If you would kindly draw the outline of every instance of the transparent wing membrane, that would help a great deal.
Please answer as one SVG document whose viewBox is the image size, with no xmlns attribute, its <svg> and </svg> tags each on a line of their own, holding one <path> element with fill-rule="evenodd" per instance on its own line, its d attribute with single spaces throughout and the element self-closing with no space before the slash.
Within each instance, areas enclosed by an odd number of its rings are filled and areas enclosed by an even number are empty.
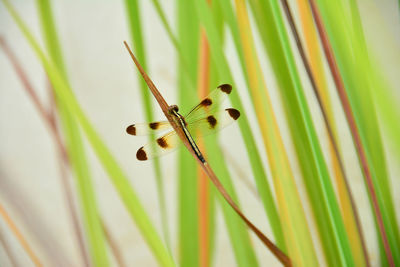
<svg viewBox="0 0 400 267">
<path fill-rule="evenodd" d="M 188 123 L 187 128 L 193 136 L 205 136 L 216 132 L 229 125 L 235 121 L 240 117 L 240 113 L 237 109 L 229 108 L 224 110 L 209 114 L 209 115 L 204 118 Z"/>
<path fill-rule="evenodd" d="M 224 84 L 219 86 L 215 89 L 205 98 L 196 106 L 185 116 L 186 122 L 188 123 L 202 119 L 206 117 L 211 113 L 216 110 L 217 110 L 221 107 L 221 103 L 225 100 L 227 96 L 231 93 L 232 89 L 231 85 L 227 84 Z"/>
<path fill-rule="evenodd" d="M 203 136 L 211 134 L 225 127 L 238 119 L 241 113 L 238 110 L 231 108 L 220 110 L 221 104 L 231 92 L 232 88 L 230 84 L 222 84 L 214 90 L 196 106 L 184 117 L 186 124 L 186 128 L 193 137 L 198 136 Z M 140 148 L 137 152 L 137 159 L 143 161 L 164 155 L 175 150 L 181 143 L 178 136 L 168 121 L 159 122 L 135 124 L 128 126 L 126 130 L 128 134 L 135 135 L 148 135 L 152 133 L 159 133 L 163 131 L 172 130 L 153 141 Z"/>
<path fill-rule="evenodd" d="M 165 135 L 158 138 L 154 141 L 151 142 L 142 147 L 138 150 L 136 155 L 137 159 L 143 161 L 164 155 L 175 150 L 178 146 L 181 143 L 177 134 L 175 131 L 171 131 Z"/>
</svg>

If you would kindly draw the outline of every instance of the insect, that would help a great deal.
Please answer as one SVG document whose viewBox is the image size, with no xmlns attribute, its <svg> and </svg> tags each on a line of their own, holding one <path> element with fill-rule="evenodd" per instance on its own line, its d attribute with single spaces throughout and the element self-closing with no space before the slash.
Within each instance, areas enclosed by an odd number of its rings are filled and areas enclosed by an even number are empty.
<svg viewBox="0 0 400 267">
<path fill-rule="evenodd" d="M 231 93 L 232 89 L 231 85 L 227 84 L 222 84 L 215 89 L 185 116 L 178 113 L 179 109 L 176 105 L 170 107 L 170 112 L 173 116 L 175 121 L 182 129 L 187 139 L 198 157 L 204 162 L 204 158 L 193 139 L 192 134 L 198 133 L 203 136 L 211 134 L 221 129 L 230 124 L 239 118 L 240 113 L 237 109 L 229 108 L 223 110 L 219 110 L 220 103 Z M 143 161 L 166 154 L 176 149 L 182 143 L 179 139 L 178 135 L 173 129 L 172 125 L 167 121 L 162 121 L 158 122 L 134 124 L 127 127 L 126 131 L 128 134 L 137 136 L 142 135 L 148 135 L 152 133 L 158 133 L 162 132 L 166 133 L 155 140 L 141 147 L 137 152 L 136 156 L 138 160 Z"/>
</svg>

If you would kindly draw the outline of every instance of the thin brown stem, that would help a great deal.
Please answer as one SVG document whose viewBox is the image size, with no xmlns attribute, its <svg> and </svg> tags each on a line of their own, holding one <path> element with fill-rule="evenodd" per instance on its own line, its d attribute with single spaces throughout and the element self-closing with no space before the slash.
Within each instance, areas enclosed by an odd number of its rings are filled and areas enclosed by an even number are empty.
<svg viewBox="0 0 400 267">
<path fill-rule="evenodd" d="M 3 37 L 0 37 L 0 45 L 9 59 L 13 66 L 17 74 L 23 85 L 25 90 L 31 99 L 39 113 L 39 114 L 49 126 L 57 144 L 59 146 L 63 144 L 61 137 L 57 133 L 56 135 L 55 123 L 52 123 L 52 119 L 50 115 L 44 106 L 40 101 L 34 89 L 16 57 L 7 44 Z M 64 149 L 63 158 L 67 158 L 67 155 Z"/>
<path fill-rule="evenodd" d="M 237 175 L 245 186 L 254 196 L 257 200 L 260 200 L 260 196 L 257 190 L 257 189 L 251 182 L 248 178 L 248 174 L 247 176 L 242 169 L 241 165 L 237 162 L 227 150 L 226 148 L 222 147 L 222 150 L 225 160 L 230 163 L 230 166 L 232 166 L 233 173 L 236 173 Z"/>
<path fill-rule="evenodd" d="M 278 259 L 283 265 L 288 266 L 292 266 L 289 258 L 253 224 L 250 221 L 241 211 L 234 201 L 232 199 L 219 180 L 210 166 L 206 160 L 203 164 L 201 159 L 198 157 L 185 136 L 183 129 L 176 123 L 171 114 L 169 114 L 169 107 L 168 105 L 154 84 L 145 72 L 130 49 L 127 43 L 124 40 L 124 45 L 125 45 L 131 57 L 157 101 L 171 125 L 177 133 L 181 140 L 192 155 L 195 158 L 199 165 L 211 180 L 215 186 L 227 202 L 242 219 L 246 224 L 257 236 L 270 250 Z"/>
<path fill-rule="evenodd" d="M 121 254 L 116 241 L 109 230 L 103 218 L 101 218 L 101 223 L 103 231 L 105 234 L 105 236 L 113 254 L 118 266 L 121 267 L 126 267 L 126 265 L 123 259 L 123 258 L 122 254 Z"/>
<path fill-rule="evenodd" d="M 324 122 L 328 133 L 329 140 L 334 150 L 334 154 L 339 165 L 339 168 L 344 181 L 346 191 L 349 197 L 352 210 L 355 220 L 360 238 L 365 261 L 367 266 L 370 266 L 364 236 L 362 230 L 358 213 L 355 205 L 354 198 L 350 189 L 348 179 L 345 171 L 344 166 L 339 150 L 338 145 L 334 136 L 333 130 L 328 118 L 326 107 L 323 103 L 322 98 L 320 94 L 320 88 L 318 88 L 314 75 L 311 70 L 310 64 L 305 52 L 304 48 L 291 11 L 287 0 L 281 0 L 282 5 L 289 23 L 291 30 L 296 42 L 296 45 L 300 54 L 303 63 L 312 86 L 313 90 L 322 113 Z"/>
<path fill-rule="evenodd" d="M 361 163 L 362 169 L 369 193 L 372 201 L 374 213 L 377 221 L 379 230 L 382 240 L 388 262 L 390 266 L 395 266 L 392 253 L 389 244 L 381 213 L 371 175 L 366 155 L 355 120 L 351 107 L 339 69 L 337 65 L 335 57 L 322 21 L 321 16 L 314 0 L 309 0 L 309 1 L 313 15 L 327 60 L 336 88 L 338 94 L 350 129 L 359 159 Z"/>
<path fill-rule="evenodd" d="M 49 117 L 51 118 L 51 122 L 56 129 L 58 130 L 57 127 L 57 121 L 56 110 L 57 108 L 56 101 L 53 89 L 50 81 L 47 78 L 46 83 L 47 86 L 46 86 L 50 102 L 48 110 Z"/>
<path fill-rule="evenodd" d="M 58 159 L 61 178 L 62 186 L 64 192 L 64 196 L 67 202 L 67 206 L 71 216 L 71 219 L 80 250 L 82 255 L 81 255 L 85 265 L 83 265 L 88 267 L 92 266 L 89 258 L 87 248 L 84 241 L 83 236 L 81 225 L 79 221 L 75 204 L 73 200 L 73 193 L 69 181 L 68 172 L 69 166 L 69 162 L 68 157 L 62 157 L 67 154 L 64 146 L 62 145 L 57 147 Z"/>
</svg>

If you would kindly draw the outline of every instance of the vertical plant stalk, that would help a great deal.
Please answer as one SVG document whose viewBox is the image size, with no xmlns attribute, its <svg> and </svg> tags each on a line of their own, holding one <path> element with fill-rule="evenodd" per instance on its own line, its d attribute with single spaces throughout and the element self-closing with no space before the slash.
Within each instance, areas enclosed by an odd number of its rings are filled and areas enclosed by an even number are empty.
<svg viewBox="0 0 400 267">
<path fill-rule="evenodd" d="M 76 184 L 85 228 L 85 232 L 89 246 L 89 250 L 93 264 L 96 265 L 108 266 L 108 262 L 107 251 L 105 243 L 104 234 L 101 228 L 100 218 L 98 216 L 98 207 L 89 166 L 85 152 L 82 136 L 76 120 L 61 99 L 57 96 L 56 98 L 57 110 L 61 120 L 63 132 L 66 140 L 65 144 L 68 152 L 70 165 L 76 179 Z M 61 46 L 58 36 L 55 23 L 52 12 L 51 5 L 49 0 L 37 0 L 37 4 L 42 31 L 43 36 L 50 60 L 59 71 L 63 80 L 68 84 L 68 77 L 62 54 Z"/>
<path fill-rule="evenodd" d="M 352 215 L 354 218 L 357 227 L 356 228 L 358 232 L 358 237 L 361 241 L 362 251 L 365 262 L 367 266 L 370 266 L 369 259 L 368 261 L 367 251 L 357 209 L 355 205 L 354 198 L 350 189 L 347 176 L 345 172 L 344 166 L 340 154 L 337 142 L 336 141 L 332 127 L 330 123 L 326 106 L 325 106 L 320 93 L 322 88 L 318 88 L 317 83 L 311 68 L 309 61 L 307 57 L 297 29 L 296 25 L 287 0 L 281 0 L 282 5 L 291 29 L 293 35 L 295 39 L 296 45 L 301 57 L 304 66 L 311 84 L 322 114 L 325 126 L 328 132 L 329 142 L 333 149 L 334 153 L 333 155 L 339 166 L 340 174 L 337 178 L 342 178 L 345 186 L 346 193 L 350 201 Z"/>
<path fill-rule="evenodd" d="M 209 224 L 210 220 L 210 193 L 209 182 L 204 172 L 202 171 L 200 166 L 198 166 L 198 193 L 199 201 L 198 200 L 199 210 L 199 267 L 208 267 L 210 262 L 209 247 L 209 242 L 210 228 Z M 198 80 L 197 87 L 199 99 L 202 99 L 208 95 L 210 79 L 210 52 L 206 34 L 203 29 L 201 29 L 200 36 L 200 45 L 198 75 Z M 199 150 L 205 151 L 204 139 L 200 137 L 198 140 Z M 209 6 L 212 0 L 207 0 Z"/>
<path fill-rule="evenodd" d="M 219 78 L 225 82 L 231 83 L 233 87 L 236 87 L 233 77 L 230 70 L 229 64 L 223 52 L 222 32 L 217 30 L 218 29 L 216 21 L 223 15 L 224 21 L 230 25 L 236 48 L 239 52 L 239 57 L 244 73 L 246 73 L 246 67 L 244 67 L 243 58 L 239 38 L 237 33 L 236 20 L 231 7 L 230 1 L 217 1 L 221 7 L 221 13 L 218 17 L 214 17 L 206 2 L 201 0 L 195 1 L 198 16 L 201 23 L 206 31 L 211 53 Z M 267 178 L 253 134 L 245 114 L 238 122 L 244 144 L 246 145 L 248 159 L 250 163 L 259 194 L 262 200 L 264 208 L 270 224 L 278 246 L 285 252 L 284 240 L 282 226 L 272 192 L 269 184 Z M 243 112 L 245 111 L 240 97 L 236 89 L 231 95 L 230 100 L 234 106 Z M 248 78 L 246 74 L 245 78 L 247 83 Z"/>
<path fill-rule="evenodd" d="M 164 114 L 178 135 L 185 146 L 200 165 L 204 171 L 227 202 L 264 244 L 278 259 L 280 262 L 286 266 L 291 266 L 290 259 L 273 243 L 244 215 L 236 204 L 229 195 L 215 174 L 208 162 L 206 161 L 203 163 L 196 155 L 193 149 L 190 144 L 186 138 L 184 133 L 180 126 L 176 124 L 171 114 L 169 114 L 169 106 L 158 90 L 154 84 L 145 72 L 137 60 L 126 42 L 124 43 L 131 57 L 149 88 L 156 99 L 162 110 Z"/>
<path fill-rule="evenodd" d="M 192 94 L 188 88 L 192 88 L 196 79 L 198 63 L 194 63 L 195 60 L 188 61 L 189 58 L 194 58 L 198 52 L 199 36 L 197 25 L 199 21 L 193 19 L 193 14 L 188 15 L 184 14 L 187 7 L 193 8 L 194 3 L 189 1 L 179 0 L 177 3 L 178 7 L 178 30 L 180 38 L 180 43 L 175 42 L 176 38 L 174 37 L 166 19 L 161 20 L 178 54 L 179 64 L 179 85 L 180 89 L 179 97 L 182 106 L 179 108 L 190 107 L 185 104 L 191 102 L 187 99 L 192 99 Z M 198 229 L 198 204 L 191 203 L 181 204 L 185 201 L 190 201 L 195 198 L 197 203 L 198 196 L 192 193 L 195 189 L 198 193 L 198 184 L 192 185 L 187 182 L 186 171 L 193 169 L 192 163 L 197 164 L 185 155 L 185 151 L 179 151 L 178 169 L 179 175 L 179 196 L 182 200 L 179 206 L 180 210 L 179 220 L 181 225 L 179 234 L 180 244 L 180 256 L 182 265 L 193 266 L 197 266 L 199 262 L 198 236 L 188 239 L 186 233 L 191 233 L 191 229 Z M 217 198 L 222 204 L 222 209 L 231 243 L 238 266 L 258 266 L 257 261 L 246 227 L 231 208 L 222 198 Z M 254 153 L 254 147 L 249 154 L 256 180 L 258 181 L 263 180 L 260 184 L 260 195 L 264 196 L 269 193 L 267 198 L 263 198 L 263 204 L 266 209 L 273 229 L 275 229 L 277 218 L 279 224 L 279 219 L 274 202 L 263 171 L 261 161 L 257 161 L 258 153 Z M 234 200 L 235 198 L 235 193 L 226 163 L 217 142 L 217 137 L 215 136 L 209 139 L 207 143 L 209 157 L 218 161 L 218 169 L 219 177 Z M 210 260 L 213 256 L 213 232 L 216 226 L 213 222 L 214 216 L 214 190 L 210 190 L 210 240 L 209 244 L 210 250 Z M 216 19 L 216 30 L 221 37 L 223 30 L 223 17 L 221 13 L 224 9 L 218 1 L 213 3 L 212 9 Z M 231 80 L 213 74 L 217 74 L 218 66 L 213 72 L 213 65 L 211 65 L 210 72 L 210 83 L 217 83 L 217 77 L 226 82 Z M 156 5 L 156 10 L 160 17 L 166 17 L 160 5 Z M 245 134 L 245 144 L 249 145 L 246 141 L 251 139 L 250 134 Z M 159 1 L 152 1 L 155 6 Z M 196 209 L 191 208 L 196 204 Z M 192 62 L 190 65 L 184 62 Z M 257 170 L 257 165 L 261 168 Z"/>
<path fill-rule="evenodd" d="M 194 178 L 195 174 L 192 171 L 197 169 L 197 164 L 190 155 L 188 156 L 185 148 L 181 147 L 178 151 L 177 159 L 175 167 L 177 168 L 177 225 L 178 251 L 179 265 L 184 266 L 199 267 L 199 250 L 199 223 L 198 184 Z M 175 47 L 178 54 L 176 67 L 177 73 L 177 100 L 181 109 L 188 110 L 191 103 L 198 101 L 196 94 L 196 87 L 198 68 L 199 30 L 199 24 L 187 10 L 191 10 L 193 5 L 192 1 L 182 0 L 175 0 L 174 4 L 176 8 L 176 17 L 173 19 L 176 25 L 176 38 L 170 35 L 170 39 L 175 38 L 179 47 Z M 151 92 L 146 88 L 147 92 Z"/>
<path fill-rule="evenodd" d="M 43 266 L 41 262 L 28 243 L 11 218 L 3 207 L 1 203 L 0 204 L 0 214 L 1 216 L 7 224 L 19 242 L 20 244 L 28 255 L 36 267 L 41 267 Z"/>
<path fill-rule="evenodd" d="M 48 126 L 56 144 L 58 156 L 64 161 L 60 163 L 61 181 L 68 209 L 73 227 L 74 234 L 79 247 L 80 254 L 86 266 L 90 266 L 90 261 L 85 244 L 80 222 L 79 221 L 73 195 L 66 171 L 66 164 L 68 164 L 68 156 L 55 122 L 55 116 L 54 118 L 50 112 L 49 113 L 39 99 L 27 77 L 16 57 L 8 46 L 3 37 L 0 37 L 0 45 L 9 59 L 23 85 L 23 87 L 29 96 L 35 107 Z"/>
<path fill-rule="evenodd" d="M 353 257 L 351 253 L 350 245 L 341 213 L 325 159 L 312 118 L 311 113 L 300 77 L 298 65 L 296 64 L 295 53 L 292 46 L 284 16 L 279 1 L 269 0 L 270 1 L 250 0 L 254 16 L 267 53 L 270 59 L 283 99 L 283 105 L 290 132 L 290 136 L 293 142 L 297 158 L 309 199 L 320 238 L 323 251 L 328 261 L 340 265 L 353 264 Z M 305 246 L 301 243 L 300 249 Z M 302 258 L 307 261 L 307 256 Z M 308 263 L 306 267 L 312 265 Z"/>
<path fill-rule="evenodd" d="M 209 247 L 209 242 L 210 228 L 209 224 L 210 220 L 210 193 L 209 182 L 204 172 L 198 166 L 198 190 L 199 202 L 198 200 L 199 209 L 199 267 L 208 267 L 210 262 Z M 210 58 L 209 47 L 206 35 L 203 28 L 201 31 L 200 44 L 199 63 L 198 84 L 197 84 L 199 99 L 202 99 L 208 95 L 208 91 L 210 78 Z M 200 137 L 198 140 L 199 149 L 205 152 L 204 140 Z"/>
<path fill-rule="evenodd" d="M 333 77 L 337 92 L 339 96 L 353 139 L 363 172 L 364 176 L 371 199 L 376 220 L 377 220 L 379 232 L 382 239 L 387 259 L 390 266 L 395 266 L 392 253 L 389 245 L 388 240 L 376 194 L 366 156 L 351 107 L 345 89 L 343 81 L 340 74 L 340 71 L 337 65 L 334 54 L 322 21 L 321 16 L 314 0 L 309 0 L 314 19 L 320 36 L 325 55 L 327 59 L 329 67 Z"/>
<path fill-rule="evenodd" d="M 78 217 L 78 213 L 76 205 L 74 199 L 74 195 L 71 186 L 71 184 L 68 180 L 68 172 L 71 168 L 69 159 L 67 151 L 63 142 L 59 128 L 57 127 L 56 116 L 57 108 L 56 101 L 52 86 L 49 80 L 47 78 L 49 94 L 51 98 L 50 108 L 47 113 L 48 115 L 46 118 L 43 114 L 42 116 L 47 123 L 50 130 L 54 138 L 57 150 L 57 160 L 58 162 L 62 187 L 67 204 L 67 208 L 70 214 L 73 228 L 76 236 L 76 240 L 78 243 L 79 249 L 84 265 L 88 267 L 92 266 L 88 252 L 88 248 L 83 235 L 82 228 L 82 224 Z M 40 108 L 40 101 L 38 106 L 35 107 L 39 109 L 44 109 L 43 104 Z"/>
<path fill-rule="evenodd" d="M 144 40 L 142 32 L 141 19 L 139 9 L 138 0 L 127 0 L 125 1 L 128 20 L 131 32 L 131 37 L 139 59 L 142 63 L 146 70 L 145 47 Z M 169 228 L 168 217 L 167 213 L 164 181 L 161 169 L 160 159 L 156 158 L 152 161 L 153 165 L 155 174 L 158 198 L 158 202 L 160 210 L 162 223 L 162 230 L 168 249 L 170 249 L 170 243 Z M 139 80 L 139 84 L 141 89 L 142 99 L 144 106 L 145 115 L 148 122 L 154 121 L 151 101 L 150 96 L 146 87 L 145 83 L 138 76 Z M 152 132 L 150 135 L 150 139 L 154 139 L 154 135 Z"/>
<path fill-rule="evenodd" d="M 321 97 L 322 103 L 326 110 L 328 119 L 332 128 L 333 134 L 338 143 L 337 130 L 335 126 L 335 118 L 331 103 L 326 76 L 324 71 L 322 50 L 320 47 L 317 30 L 316 30 L 308 0 L 297 0 L 297 5 L 299 9 L 301 25 L 303 29 L 305 46 L 306 48 L 311 70 L 315 78 L 315 82 Z M 343 216 L 343 220 L 349 237 L 352 253 L 354 257 L 354 261 L 357 266 L 363 266 L 369 264 L 368 259 L 368 254 L 366 250 L 365 243 L 361 238 L 359 234 L 360 228 L 357 224 L 353 212 L 353 207 L 349 194 L 347 194 L 347 189 L 344 178 L 342 175 L 333 144 L 329 141 L 329 150 L 335 179 L 338 191 L 338 196 Z"/>
<path fill-rule="evenodd" d="M 235 1 L 240 35 L 240 39 L 242 44 L 246 68 L 249 78 L 249 87 L 263 139 L 265 149 L 267 153 L 273 179 L 280 214 L 280 218 L 284 229 L 283 234 L 289 255 L 294 263 L 299 266 L 306 265 L 317 265 L 317 260 L 303 209 L 299 205 L 300 201 L 294 178 L 282 139 L 264 79 L 255 49 L 250 27 L 250 21 L 248 17 L 246 7 L 242 0 Z"/>
<path fill-rule="evenodd" d="M 315 28 L 311 10 L 307 0 L 297 0 L 297 4 L 299 8 L 300 19 L 303 30 L 307 53 L 310 63 L 310 67 L 315 78 L 318 90 L 321 95 L 321 99 L 323 104 L 326 109 L 328 118 L 332 128 L 335 140 L 339 140 L 335 126 L 334 112 L 331 104 L 326 77 L 324 70 L 322 54 L 319 42 L 317 30 Z M 346 185 L 340 169 L 339 163 L 336 157 L 334 148 L 331 142 L 329 142 L 329 149 L 334 175 L 338 190 L 338 196 L 342 210 L 345 227 L 349 236 L 350 244 L 355 263 L 358 266 L 363 266 L 367 264 L 365 258 L 368 257 L 367 251 L 363 252 L 363 248 L 365 248 L 365 242 L 362 243 L 359 233 L 359 227 L 356 222 L 352 210 L 353 210 L 349 196 L 346 189 Z"/>
</svg>

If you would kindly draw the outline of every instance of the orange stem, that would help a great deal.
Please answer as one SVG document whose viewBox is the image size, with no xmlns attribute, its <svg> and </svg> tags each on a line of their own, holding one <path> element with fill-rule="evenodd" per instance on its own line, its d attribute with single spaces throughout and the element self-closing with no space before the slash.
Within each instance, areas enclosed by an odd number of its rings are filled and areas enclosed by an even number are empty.
<svg viewBox="0 0 400 267">
<path fill-rule="evenodd" d="M 209 195 L 210 195 L 207 177 L 199 165 L 198 170 L 198 179 L 199 215 L 199 267 L 209 267 L 209 216 L 210 210 Z M 208 95 L 209 90 L 210 70 L 209 72 L 210 62 L 210 54 L 209 47 L 205 31 L 202 28 L 200 43 L 199 65 L 198 82 L 198 94 L 200 99 L 202 99 Z M 199 138 L 198 141 L 198 145 L 201 151 L 205 151 L 203 139 Z"/>
<path fill-rule="evenodd" d="M 35 266 L 39 267 L 43 266 L 38 258 L 31 248 L 28 243 L 11 218 L 1 204 L 0 205 L 0 214 L 8 225 L 11 230 L 31 259 Z"/>
</svg>

